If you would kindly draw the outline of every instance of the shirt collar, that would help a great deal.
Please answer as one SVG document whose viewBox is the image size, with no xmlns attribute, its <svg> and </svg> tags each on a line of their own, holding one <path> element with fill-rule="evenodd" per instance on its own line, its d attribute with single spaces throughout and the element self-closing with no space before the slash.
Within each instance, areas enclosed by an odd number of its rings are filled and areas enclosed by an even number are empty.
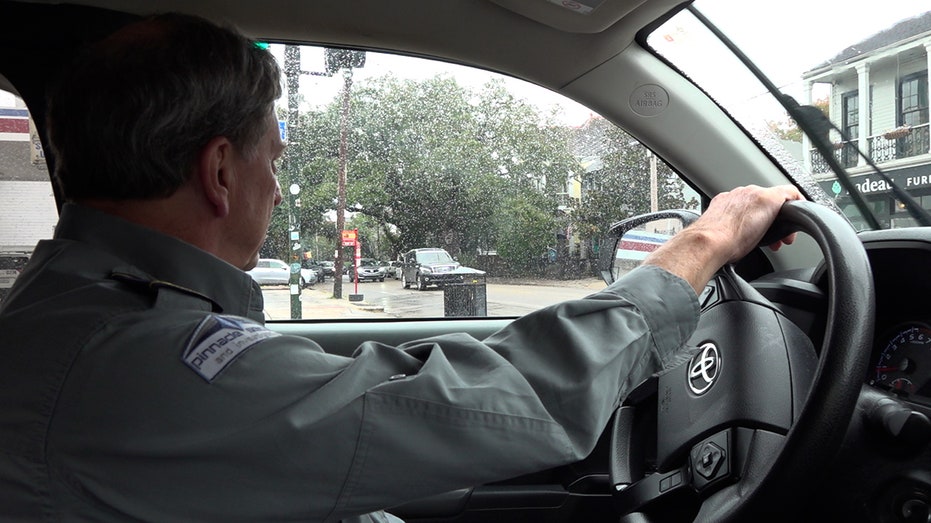
<svg viewBox="0 0 931 523">
<path fill-rule="evenodd" d="M 192 290 L 207 297 L 222 309 L 222 313 L 249 317 L 258 320 L 262 319 L 263 300 L 260 288 L 249 275 L 240 269 L 201 249 L 181 240 L 95 209 L 81 205 L 68 203 L 63 206 L 58 225 L 55 232 L 55 238 L 82 242 L 104 250 L 124 261 L 127 265 L 157 280 Z"/>
</svg>

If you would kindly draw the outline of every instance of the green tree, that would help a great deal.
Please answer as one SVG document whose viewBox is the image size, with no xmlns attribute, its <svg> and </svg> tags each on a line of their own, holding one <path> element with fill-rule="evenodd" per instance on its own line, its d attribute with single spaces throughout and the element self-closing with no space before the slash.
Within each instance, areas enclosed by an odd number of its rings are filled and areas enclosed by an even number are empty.
<svg viewBox="0 0 931 523">
<path fill-rule="evenodd" d="M 497 251 L 511 273 L 515 275 L 540 274 L 542 269 L 540 262 L 546 250 L 554 241 L 554 230 L 556 226 L 556 220 L 552 213 L 544 211 L 545 206 L 539 201 L 541 195 L 530 193 L 517 195 L 507 200 L 508 216 L 501 224 L 501 237 L 498 243 Z"/>
<path fill-rule="evenodd" d="M 355 83 L 351 96 L 347 202 L 351 210 L 358 204 L 360 231 L 364 230 L 373 253 L 389 259 L 412 247 L 441 246 L 468 263 L 478 250 L 496 249 L 504 238 L 515 237 L 515 213 L 520 212 L 526 231 L 546 230 L 552 238 L 558 198 L 565 190 L 567 175 L 578 166 L 571 148 L 572 130 L 510 93 L 501 81 L 492 81 L 474 90 L 458 84 L 452 77 L 441 75 L 418 81 L 388 75 Z M 296 170 L 295 181 L 301 186 L 299 215 L 303 235 L 338 239 L 331 221 L 335 205 L 339 118 L 338 100 L 302 115 L 300 132 L 289 142 L 287 164 Z M 267 248 L 287 251 L 288 245 L 277 238 L 287 238 L 287 217 L 276 211 Z M 525 263 L 522 254 L 507 259 L 520 266 Z"/>
<path fill-rule="evenodd" d="M 567 146 L 568 131 L 539 114 L 535 108 L 514 98 L 500 82 L 492 82 L 475 91 L 459 85 L 448 75 L 419 81 L 386 76 L 357 83 L 352 95 L 348 195 L 349 205 L 361 204 L 361 212 L 379 227 L 377 236 L 389 245 L 387 249 L 395 253 L 421 246 L 443 246 L 455 255 L 494 247 L 501 233 L 495 217 L 506 210 L 505 198 L 529 192 L 544 196 L 564 186 L 566 173 L 573 162 Z M 334 153 L 337 145 L 332 138 L 339 114 L 330 106 L 304 118 L 317 129 L 305 134 L 302 157 L 314 172 L 329 171 L 335 179 Z M 547 198 L 536 198 L 542 215 L 552 214 L 556 207 Z M 316 180 L 325 191 L 314 200 L 318 206 L 327 206 L 325 181 Z M 310 174 L 305 167 L 303 176 L 309 180 Z M 316 132 L 331 134 L 313 138 Z"/>
</svg>

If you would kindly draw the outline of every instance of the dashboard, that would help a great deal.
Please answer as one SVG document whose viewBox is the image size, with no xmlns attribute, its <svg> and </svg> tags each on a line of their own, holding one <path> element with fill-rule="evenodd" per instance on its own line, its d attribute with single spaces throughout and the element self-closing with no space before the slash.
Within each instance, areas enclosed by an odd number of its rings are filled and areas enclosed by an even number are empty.
<svg viewBox="0 0 931 523">
<path fill-rule="evenodd" d="M 917 239 L 899 240 L 890 239 L 866 243 L 873 270 L 876 296 L 876 324 L 868 384 L 888 391 L 908 401 L 931 406 L 931 302 L 928 298 L 931 294 L 931 243 Z"/>
</svg>

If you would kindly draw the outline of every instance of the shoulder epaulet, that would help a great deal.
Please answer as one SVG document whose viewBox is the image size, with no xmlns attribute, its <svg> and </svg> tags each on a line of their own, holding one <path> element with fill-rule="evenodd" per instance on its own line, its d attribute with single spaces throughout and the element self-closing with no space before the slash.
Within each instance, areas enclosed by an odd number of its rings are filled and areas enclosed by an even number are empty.
<svg viewBox="0 0 931 523">
<path fill-rule="evenodd" d="M 158 280 L 138 271 L 132 270 L 118 270 L 110 272 L 110 278 L 152 295 L 155 300 L 154 306 L 158 308 L 181 309 L 192 309 L 216 312 L 222 312 L 221 306 L 209 297 L 195 290 L 163 280 Z"/>
</svg>

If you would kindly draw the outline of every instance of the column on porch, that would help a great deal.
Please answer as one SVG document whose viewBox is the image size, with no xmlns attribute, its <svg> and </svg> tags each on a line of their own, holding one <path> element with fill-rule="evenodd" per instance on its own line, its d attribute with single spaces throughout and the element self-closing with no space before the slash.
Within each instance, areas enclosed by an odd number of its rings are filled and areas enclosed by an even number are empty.
<svg viewBox="0 0 931 523">
<path fill-rule="evenodd" d="M 870 154 L 869 145 L 869 135 L 871 131 L 870 96 L 870 67 L 869 63 L 857 64 L 856 68 L 858 79 L 858 116 L 859 114 L 857 146 L 860 151 Z M 866 165 L 866 159 L 861 155 L 858 161 L 858 165 Z"/>
<path fill-rule="evenodd" d="M 801 133 L 802 135 L 803 166 L 805 172 L 811 173 L 813 172 L 812 165 L 812 147 L 810 139 L 806 133 Z M 806 80 L 803 85 L 802 104 L 805 105 L 812 105 L 812 81 L 808 81 Z"/>
<path fill-rule="evenodd" d="M 928 80 L 929 89 L 931 89 L 931 42 L 925 42 L 924 45 L 926 56 Z M 926 153 L 931 152 L 931 140 L 927 140 L 928 148 L 924 152 Z M 931 105 L 931 100 L 926 100 L 927 104 Z M 929 127 L 931 127 L 931 123 L 929 123 Z"/>
</svg>

